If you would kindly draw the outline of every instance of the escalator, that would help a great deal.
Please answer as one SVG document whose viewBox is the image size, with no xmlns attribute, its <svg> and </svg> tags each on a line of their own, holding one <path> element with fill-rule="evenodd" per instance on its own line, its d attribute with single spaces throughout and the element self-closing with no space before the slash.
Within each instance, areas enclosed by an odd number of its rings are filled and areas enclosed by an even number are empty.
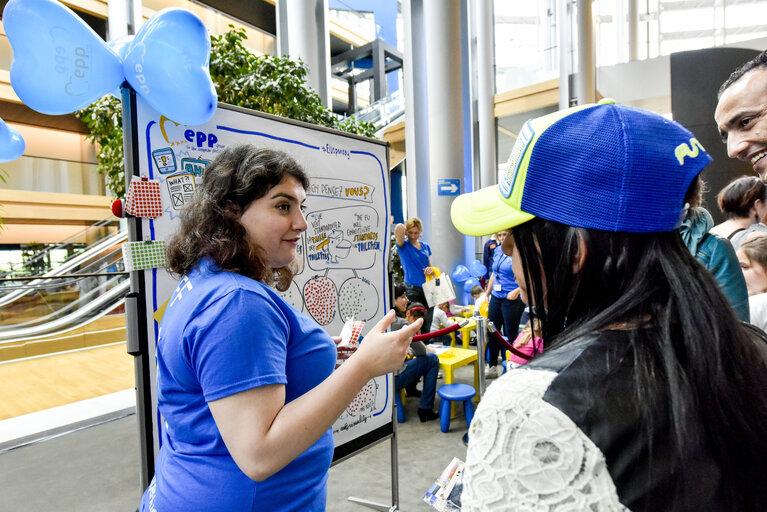
<svg viewBox="0 0 767 512">
<path fill-rule="evenodd" d="M 37 276 L 27 277 L 5 283 L 0 296 L 0 361 L 4 361 L 116 342 L 125 340 L 123 302 L 130 286 L 128 276 L 124 271 L 120 246 L 127 238 L 127 233 L 123 231 L 109 235 L 87 247 L 84 251 L 71 257 L 56 268 Z"/>
<path fill-rule="evenodd" d="M 403 94 L 398 90 L 392 94 L 381 99 L 371 104 L 355 113 L 355 117 L 360 121 L 364 121 L 373 123 L 376 131 L 375 136 L 381 139 L 387 128 L 403 120 L 405 112 L 405 104 Z"/>
</svg>

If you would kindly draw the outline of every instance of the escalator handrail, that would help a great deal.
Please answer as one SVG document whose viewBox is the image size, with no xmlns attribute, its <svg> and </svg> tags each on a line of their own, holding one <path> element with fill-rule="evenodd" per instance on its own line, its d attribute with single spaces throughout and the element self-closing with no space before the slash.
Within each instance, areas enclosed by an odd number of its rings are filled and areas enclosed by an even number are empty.
<svg viewBox="0 0 767 512">
<path fill-rule="evenodd" d="M 7 343 L 19 341 L 28 341 L 35 338 L 51 336 L 57 332 L 68 331 L 78 328 L 97 319 L 111 311 L 123 301 L 130 288 L 130 280 L 127 279 L 121 283 L 74 312 L 62 318 L 37 326 L 13 330 L 6 333 L 0 333 L 0 343 Z M 94 311 L 99 313 L 95 316 L 88 316 Z"/>
<path fill-rule="evenodd" d="M 127 274 L 119 274 L 115 273 L 109 280 L 88 291 L 84 296 L 82 293 L 78 299 L 72 301 L 64 307 L 54 310 L 47 314 L 33 319 L 18 323 L 5 325 L 0 326 L 0 337 L 6 332 L 13 330 L 20 329 L 51 322 L 58 318 L 68 314 L 71 311 L 77 309 L 78 305 L 82 300 L 86 300 L 94 294 L 98 292 L 101 287 L 115 286 L 120 283 L 123 279 L 128 279 Z"/>
<path fill-rule="evenodd" d="M 78 266 L 83 262 L 93 258 L 97 254 L 112 246 L 127 240 L 127 231 L 118 231 L 117 233 L 104 239 L 90 247 L 75 257 L 68 260 L 56 268 L 48 272 L 44 273 L 41 277 L 54 277 L 61 274 L 73 273 L 69 270 Z M 1 297 L 0 298 L 0 307 L 4 306 L 26 294 L 37 285 L 41 284 L 42 280 L 35 280 L 28 283 L 25 289 L 19 290 L 15 290 Z"/>
</svg>

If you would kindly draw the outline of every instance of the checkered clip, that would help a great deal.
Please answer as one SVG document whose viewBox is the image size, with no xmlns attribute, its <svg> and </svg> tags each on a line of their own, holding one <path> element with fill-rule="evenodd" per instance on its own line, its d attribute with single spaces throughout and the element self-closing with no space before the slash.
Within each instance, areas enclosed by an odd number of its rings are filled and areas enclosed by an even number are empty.
<svg viewBox="0 0 767 512">
<path fill-rule="evenodd" d="M 165 252 L 166 244 L 164 240 L 150 240 L 148 241 L 126 242 L 122 244 L 122 250 L 125 269 L 128 271 L 133 271 L 163 267 L 167 265 L 166 253 Z"/>
<path fill-rule="evenodd" d="M 348 346 L 353 346 L 357 345 L 362 330 L 365 324 L 365 321 L 355 321 L 352 316 L 344 325 L 340 334 L 341 341 L 338 345 L 339 347 Z"/>
<path fill-rule="evenodd" d="M 146 177 L 131 180 L 126 196 L 125 211 L 133 216 L 153 219 L 161 216 L 163 212 L 160 191 L 160 183 L 156 180 L 151 180 Z"/>
</svg>

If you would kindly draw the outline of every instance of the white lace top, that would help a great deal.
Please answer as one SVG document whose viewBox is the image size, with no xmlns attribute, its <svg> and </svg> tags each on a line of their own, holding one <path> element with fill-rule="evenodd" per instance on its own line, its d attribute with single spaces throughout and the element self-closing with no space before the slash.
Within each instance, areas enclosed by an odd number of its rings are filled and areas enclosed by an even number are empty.
<svg viewBox="0 0 767 512">
<path fill-rule="evenodd" d="M 529 369 L 515 369 L 502 376 L 489 387 L 480 404 L 472 422 L 463 482 L 462 512 L 486 512 L 515 510 L 528 511 L 628 511 L 619 501 L 615 486 L 607 470 L 604 456 L 592 441 L 561 411 L 543 400 L 543 395 L 557 374 L 555 372 Z"/>
</svg>

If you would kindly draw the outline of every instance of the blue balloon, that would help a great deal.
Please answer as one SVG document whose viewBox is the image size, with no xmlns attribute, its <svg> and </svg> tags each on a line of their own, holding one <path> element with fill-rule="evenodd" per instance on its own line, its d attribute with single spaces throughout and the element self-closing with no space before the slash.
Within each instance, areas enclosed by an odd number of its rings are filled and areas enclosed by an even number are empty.
<svg viewBox="0 0 767 512">
<path fill-rule="evenodd" d="M 472 277 L 468 279 L 463 283 L 463 286 L 465 293 L 470 293 L 471 288 L 476 285 L 480 285 L 478 279 Z"/>
<path fill-rule="evenodd" d="M 120 59 L 124 59 L 126 55 L 130 45 L 134 39 L 134 35 L 127 35 L 108 41 L 107 46 L 113 50 L 120 58 Z"/>
<path fill-rule="evenodd" d="M 452 274 L 453 281 L 460 283 L 465 281 L 470 278 L 471 278 L 471 274 L 469 270 L 466 266 L 458 264 Z"/>
<path fill-rule="evenodd" d="M 470 271 L 473 276 L 478 278 L 486 275 L 487 271 L 487 267 L 483 263 L 476 259 L 470 263 L 469 266 Z"/>
<path fill-rule="evenodd" d="M 25 141 L 19 132 L 13 128 L 8 126 L 1 118 L 0 121 L 0 163 L 8 162 L 16 159 L 22 156 L 25 150 Z"/>
<path fill-rule="evenodd" d="M 9 0 L 3 12 L 3 23 L 5 31 L 13 49 L 14 56 L 10 71 L 10 80 L 14 90 L 24 104 L 39 112 L 51 115 L 67 114 L 83 108 L 120 85 L 123 80 L 123 71 L 120 59 L 89 26 L 70 9 L 53 0 Z"/>
<path fill-rule="evenodd" d="M 127 35 L 108 41 L 107 44 L 121 59 L 124 59 L 130 44 L 134 40 L 134 35 Z M 109 93 L 118 100 L 122 100 L 120 88 L 119 87 Z"/>
<path fill-rule="evenodd" d="M 160 11 L 144 24 L 135 36 L 128 49 L 123 62 L 124 76 L 130 84 L 152 108 L 175 122 L 193 126 L 205 123 L 214 115 L 217 107 L 217 95 L 209 73 L 210 40 L 206 27 L 198 17 L 189 11 L 178 8 L 167 8 Z"/>
</svg>

